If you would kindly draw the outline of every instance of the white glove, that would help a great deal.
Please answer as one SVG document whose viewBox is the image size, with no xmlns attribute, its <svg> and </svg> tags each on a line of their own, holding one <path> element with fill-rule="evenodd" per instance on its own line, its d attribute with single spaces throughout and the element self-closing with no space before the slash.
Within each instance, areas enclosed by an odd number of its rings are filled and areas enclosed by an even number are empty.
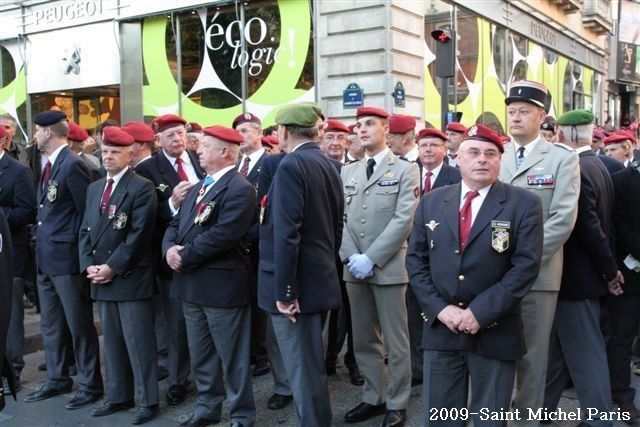
<svg viewBox="0 0 640 427">
<path fill-rule="evenodd" d="M 364 254 L 353 254 L 349 259 L 348 267 L 350 272 L 356 279 L 361 280 L 373 276 L 373 269 L 375 264 L 369 257 Z"/>
</svg>

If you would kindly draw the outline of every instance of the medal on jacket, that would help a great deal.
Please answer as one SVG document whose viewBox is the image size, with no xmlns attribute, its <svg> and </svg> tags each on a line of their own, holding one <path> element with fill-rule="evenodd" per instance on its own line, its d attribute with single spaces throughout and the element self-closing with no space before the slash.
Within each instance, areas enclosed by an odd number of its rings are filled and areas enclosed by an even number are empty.
<svg viewBox="0 0 640 427">
<path fill-rule="evenodd" d="M 437 226 L 441 224 L 432 219 L 429 223 L 428 223 L 424 225 L 432 231 L 434 231 Z"/>
<path fill-rule="evenodd" d="M 51 179 L 48 183 L 47 191 L 46 195 L 47 199 L 50 203 L 52 203 L 57 199 L 58 189 L 58 181 L 52 180 Z"/>
<path fill-rule="evenodd" d="M 113 220 L 113 229 L 116 230 L 121 230 L 125 228 L 126 226 L 128 217 L 127 217 L 126 213 L 122 212 L 119 212 L 121 213 L 116 214 L 114 219 Z"/>
<path fill-rule="evenodd" d="M 492 231 L 492 247 L 496 252 L 501 253 L 509 248 L 509 236 L 510 222 L 506 221 L 491 221 Z"/>
<path fill-rule="evenodd" d="M 197 208 L 197 214 L 193 222 L 197 225 L 202 225 L 207 222 L 215 206 L 215 202 L 211 201 L 206 204 L 200 203 Z"/>
<path fill-rule="evenodd" d="M 265 211 L 267 202 L 267 195 L 263 195 L 263 196 L 260 201 L 260 208 L 259 219 L 259 223 L 262 224 L 264 220 Z"/>
</svg>

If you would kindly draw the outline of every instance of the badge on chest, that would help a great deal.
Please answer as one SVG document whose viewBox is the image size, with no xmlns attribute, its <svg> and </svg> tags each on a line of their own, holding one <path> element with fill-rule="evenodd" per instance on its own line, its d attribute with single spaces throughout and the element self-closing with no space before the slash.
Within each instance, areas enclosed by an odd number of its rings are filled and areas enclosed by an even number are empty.
<svg viewBox="0 0 640 427">
<path fill-rule="evenodd" d="M 206 204 L 202 203 L 198 205 L 197 210 L 197 214 L 193 222 L 197 225 L 202 225 L 206 223 L 209 219 L 213 211 L 215 206 L 215 202 L 211 201 Z"/>
<path fill-rule="evenodd" d="M 58 181 L 54 180 L 49 180 L 48 182 L 46 194 L 47 200 L 51 203 L 52 203 L 57 199 L 58 191 Z"/>
<path fill-rule="evenodd" d="M 532 175 L 527 175 L 527 185 L 548 186 L 554 184 L 554 178 L 552 174 L 536 174 Z"/>
<path fill-rule="evenodd" d="M 509 248 L 509 231 L 511 226 L 509 221 L 501 221 L 497 220 L 491 222 L 492 232 L 492 247 L 496 252 L 501 253 L 505 251 Z"/>
</svg>

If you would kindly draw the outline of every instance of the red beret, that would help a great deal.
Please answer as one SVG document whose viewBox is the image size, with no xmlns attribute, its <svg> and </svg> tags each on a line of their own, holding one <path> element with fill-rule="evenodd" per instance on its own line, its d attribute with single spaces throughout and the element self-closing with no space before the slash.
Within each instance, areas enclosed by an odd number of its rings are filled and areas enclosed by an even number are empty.
<svg viewBox="0 0 640 427">
<path fill-rule="evenodd" d="M 135 141 L 133 137 L 129 134 L 120 128 L 116 126 L 108 126 L 103 129 L 103 144 L 109 146 L 129 146 L 133 145 Z"/>
<path fill-rule="evenodd" d="M 67 139 L 73 141 L 82 142 L 86 140 L 89 136 L 86 130 L 73 122 L 69 121 L 68 123 L 69 127 L 69 133 Z"/>
<path fill-rule="evenodd" d="M 436 138 L 443 139 L 441 140 L 445 141 L 448 139 L 444 133 L 439 130 L 435 128 L 426 128 L 419 131 L 417 139 L 419 141 L 420 139 L 429 138 Z"/>
<path fill-rule="evenodd" d="M 446 125 L 446 131 L 451 131 L 459 133 L 464 133 L 468 130 L 465 126 L 458 122 L 452 122 Z"/>
<path fill-rule="evenodd" d="M 8 134 L 5 128 L 3 127 L 5 126 L 0 126 L 0 138 L 3 138 L 7 136 Z"/>
<path fill-rule="evenodd" d="M 261 140 L 261 145 L 263 146 L 267 146 L 271 148 L 274 146 L 269 137 L 262 137 Z"/>
<path fill-rule="evenodd" d="M 511 141 L 511 138 L 507 135 L 500 135 L 500 140 L 504 143 L 502 144 L 507 143 Z"/>
<path fill-rule="evenodd" d="M 402 134 L 406 133 L 415 129 L 416 123 L 415 118 L 405 115 L 397 114 L 389 116 L 389 132 L 396 134 Z"/>
<path fill-rule="evenodd" d="M 202 132 L 203 130 L 203 128 L 196 122 L 189 122 L 187 128 L 189 133 L 190 132 Z"/>
<path fill-rule="evenodd" d="M 324 127 L 324 131 L 327 132 L 340 132 L 349 133 L 349 129 L 345 124 L 338 120 L 334 119 L 330 119 L 325 122 Z"/>
<path fill-rule="evenodd" d="M 133 137 L 135 142 L 148 143 L 154 142 L 155 139 L 155 135 L 151 128 L 143 122 L 137 121 L 131 121 L 124 125 L 121 129 Z"/>
<path fill-rule="evenodd" d="M 627 137 L 634 142 L 636 142 L 636 137 L 633 131 L 632 131 L 628 129 L 624 129 L 626 130 L 622 130 L 618 133 L 629 136 Z"/>
<path fill-rule="evenodd" d="M 602 131 L 598 130 L 594 130 L 593 133 L 593 138 L 604 140 L 606 138 L 606 134 Z"/>
<path fill-rule="evenodd" d="M 356 125 L 355 123 L 353 124 L 352 124 L 348 126 L 349 132 L 351 134 L 356 134 L 356 131 L 354 129 Z"/>
<path fill-rule="evenodd" d="M 632 139 L 631 138 L 627 133 L 619 132 L 618 133 L 614 133 L 604 139 L 604 144 L 606 145 L 614 143 L 621 143 Z"/>
<path fill-rule="evenodd" d="M 163 130 L 181 125 L 186 125 L 187 121 L 183 118 L 179 116 L 172 114 L 167 114 L 157 117 L 152 121 L 151 126 L 152 130 L 156 133 L 162 132 Z"/>
<path fill-rule="evenodd" d="M 216 125 L 215 126 L 207 127 L 203 129 L 204 134 L 221 140 L 226 142 L 238 144 L 238 145 L 244 141 L 243 136 L 239 132 L 234 129 L 228 128 L 224 126 Z"/>
<path fill-rule="evenodd" d="M 239 125 L 243 123 L 248 122 L 255 123 L 261 126 L 262 124 L 260 118 L 251 113 L 243 113 L 238 116 L 233 120 L 232 127 L 234 130 Z"/>
<path fill-rule="evenodd" d="M 359 107 L 356 112 L 356 119 L 367 116 L 374 116 L 382 118 L 388 118 L 389 114 L 384 110 L 380 108 L 376 107 Z"/>
<path fill-rule="evenodd" d="M 476 140 L 489 142 L 494 144 L 499 150 L 503 154 L 504 150 L 503 144 L 501 138 L 497 133 L 487 126 L 479 124 L 473 126 L 466 131 L 463 137 L 463 141 L 470 140 Z"/>
<path fill-rule="evenodd" d="M 274 145 L 279 145 L 279 138 L 277 136 L 274 135 L 266 137 L 269 141 L 270 142 Z"/>
</svg>

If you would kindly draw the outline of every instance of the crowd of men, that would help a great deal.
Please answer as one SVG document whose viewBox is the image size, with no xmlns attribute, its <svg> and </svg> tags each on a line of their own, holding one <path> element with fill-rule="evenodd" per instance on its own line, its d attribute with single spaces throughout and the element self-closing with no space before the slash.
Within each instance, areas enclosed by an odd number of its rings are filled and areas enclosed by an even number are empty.
<svg viewBox="0 0 640 427">
<path fill-rule="evenodd" d="M 165 397 L 168 405 L 182 404 L 193 381 L 198 394 L 192 416 L 181 426 L 203 426 L 219 423 L 226 398 L 233 427 L 258 424 L 251 377 L 272 373 L 273 389 L 267 408 L 278 411 L 293 402 L 296 426 L 330 426 L 333 418 L 326 376 L 335 375 L 339 355 L 346 341 L 345 363 L 351 384 L 362 388 L 362 402 L 344 414 L 344 422 L 357 423 L 381 416 L 383 426 L 405 426 L 412 386 L 423 386 L 424 425 L 464 425 L 470 418 L 480 425 L 533 425 L 556 419 L 560 397 L 569 384 L 575 386 L 586 424 L 595 426 L 639 419 L 631 377 L 632 345 L 640 324 L 640 161 L 635 134 L 625 129 L 608 135 L 594 128 L 594 115 L 586 110 L 569 111 L 550 124 L 545 107 L 547 88 L 537 82 L 514 81 L 505 100 L 509 138 L 482 124 L 448 123 L 445 132 L 430 127 L 417 131 L 415 118 L 370 106 L 358 108 L 354 125 L 325 118 L 318 104 L 289 104 L 277 112 L 274 127 L 263 129 L 259 116 L 244 112 L 228 126 L 201 126 L 171 113 L 154 118 L 150 125 L 140 122 L 100 124 L 95 155 L 84 154 L 88 133 L 57 110 L 37 114 L 33 140 L 24 164 L 16 160 L 15 120 L 3 115 L 0 136 L 0 266 L 13 273 L 12 287 L 1 275 L 3 290 L 13 291 L 11 316 L 3 316 L 0 331 L 8 328 L 6 346 L 17 388 L 24 363 L 23 295 L 36 281 L 47 377 L 42 387 L 26 396 L 25 402 L 36 402 L 72 391 L 72 371 L 79 389 L 65 406 L 69 411 L 95 404 L 92 413 L 96 418 L 138 406 L 132 424 L 149 423 L 159 412 L 158 382 L 166 377 L 169 387 Z M 94 302 L 102 323 L 105 378 L 101 375 L 99 342 L 93 316 Z"/>
</svg>

